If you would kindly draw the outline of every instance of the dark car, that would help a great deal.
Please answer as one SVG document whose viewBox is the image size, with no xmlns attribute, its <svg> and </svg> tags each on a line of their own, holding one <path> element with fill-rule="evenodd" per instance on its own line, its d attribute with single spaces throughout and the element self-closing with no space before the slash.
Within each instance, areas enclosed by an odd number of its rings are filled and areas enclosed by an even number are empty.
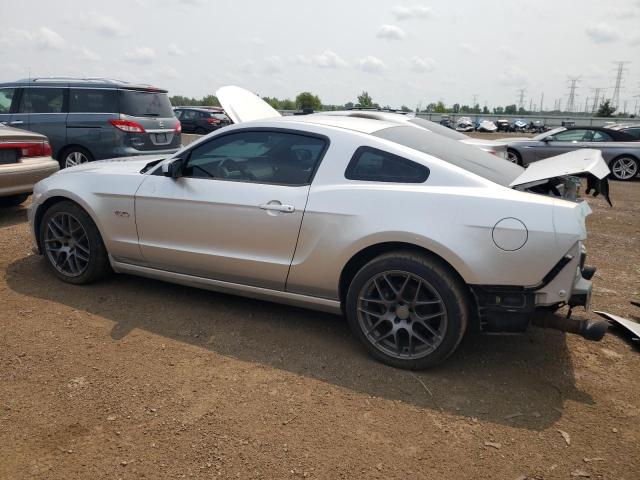
<svg viewBox="0 0 640 480">
<path fill-rule="evenodd" d="M 640 143 L 631 134 L 602 127 L 559 127 L 550 131 L 538 135 L 532 138 L 511 138 L 503 139 L 508 145 L 508 159 L 515 163 L 526 166 L 533 162 L 579 149 L 586 148 L 600 150 L 605 161 L 609 165 L 613 179 L 626 181 L 634 179 L 640 171 Z"/>
<path fill-rule="evenodd" d="M 606 127 L 615 131 L 619 131 L 624 132 L 633 136 L 636 140 L 640 140 L 640 124 L 617 124 Z"/>
<path fill-rule="evenodd" d="M 0 123 L 43 134 L 48 138 L 52 148 L 52 156 L 59 161 L 61 168 L 68 167 L 94 160 L 148 154 L 166 154 L 175 152 L 181 147 L 180 124 L 175 117 L 166 91 L 154 87 L 107 79 L 35 78 L 0 84 Z"/>
<path fill-rule="evenodd" d="M 176 107 L 174 110 L 176 117 L 180 120 L 183 133 L 193 133 L 203 135 L 233 123 L 222 109 L 199 107 Z"/>
</svg>

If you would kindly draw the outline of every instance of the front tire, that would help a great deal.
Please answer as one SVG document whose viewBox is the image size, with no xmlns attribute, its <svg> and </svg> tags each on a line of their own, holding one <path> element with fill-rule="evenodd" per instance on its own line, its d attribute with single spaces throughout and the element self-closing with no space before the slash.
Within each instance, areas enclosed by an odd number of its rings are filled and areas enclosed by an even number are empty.
<svg viewBox="0 0 640 480">
<path fill-rule="evenodd" d="M 18 194 L 5 197 L 0 197 L 0 206 L 5 207 L 14 207 L 19 205 L 24 202 L 28 198 L 29 194 L 25 193 L 26 194 Z"/>
<path fill-rule="evenodd" d="M 95 224 L 89 215 L 78 205 L 69 201 L 62 201 L 51 206 L 44 214 L 40 223 L 39 236 L 40 244 L 48 264 L 56 276 L 66 282 L 74 284 L 85 284 L 93 282 L 105 276 L 110 270 L 108 255 L 100 234 Z"/>
<path fill-rule="evenodd" d="M 522 166 L 522 159 L 520 153 L 513 149 L 508 149 L 507 152 L 507 160 L 511 162 Z"/>
<path fill-rule="evenodd" d="M 399 251 L 382 255 L 369 262 L 356 274 L 351 283 L 346 298 L 346 313 L 350 328 L 373 357 L 385 364 L 399 368 L 416 370 L 432 367 L 442 362 L 454 352 L 464 335 L 469 320 L 469 303 L 464 284 L 443 262 L 436 258 L 409 251 Z"/>
<path fill-rule="evenodd" d="M 638 160 L 629 156 L 622 156 L 617 158 L 616 158 L 611 162 L 610 167 L 611 173 L 614 179 L 622 181 L 629 181 L 636 177 L 640 169 L 640 166 Z"/>
</svg>

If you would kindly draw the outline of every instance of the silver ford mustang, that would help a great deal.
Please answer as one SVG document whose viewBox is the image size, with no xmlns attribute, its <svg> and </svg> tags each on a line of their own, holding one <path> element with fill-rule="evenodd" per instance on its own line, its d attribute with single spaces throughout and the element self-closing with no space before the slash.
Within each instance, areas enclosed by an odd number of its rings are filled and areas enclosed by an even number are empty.
<svg viewBox="0 0 640 480">
<path fill-rule="evenodd" d="M 591 212 L 585 201 L 576 201 L 575 183 L 559 174 L 587 172 L 591 188 L 606 195 L 607 167 L 598 151 L 586 150 L 536 163 L 534 169 L 525 169 L 475 148 L 411 125 L 357 117 L 320 115 L 275 118 L 256 96 L 231 86 L 218 94 L 237 124 L 212 133 L 168 158 L 110 159 L 66 169 L 36 184 L 29 214 L 37 252 L 43 255 L 58 279 L 78 285 L 95 281 L 111 270 L 346 315 L 355 335 L 375 358 L 399 368 L 427 368 L 449 357 L 469 329 L 491 332 L 523 332 L 540 311 L 551 311 L 563 305 L 588 307 L 594 268 L 585 265 L 585 217 Z M 546 315 L 544 325 L 598 339 L 604 334 L 603 325 Z"/>
</svg>

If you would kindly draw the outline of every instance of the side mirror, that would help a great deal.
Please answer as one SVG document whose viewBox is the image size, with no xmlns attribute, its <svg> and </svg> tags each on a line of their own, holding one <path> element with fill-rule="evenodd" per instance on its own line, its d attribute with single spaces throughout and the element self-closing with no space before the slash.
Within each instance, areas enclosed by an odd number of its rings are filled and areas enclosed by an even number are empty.
<svg viewBox="0 0 640 480">
<path fill-rule="evenodd" d="M 554 139 L 552 135 L 551 135 L 549 136 L 548 136 L 542 139 L 543 142 L 547 143 L 553 141 L 554 141 Z"/>
<path fill-rule="evenodd" d="M 178 158 L 170 162 L 163 164 L 162 169 L 163 175 L 166 177 L 175 178 L 173 179 L 179 178 L 182 174 L 182 159 Z"/>
</svg>

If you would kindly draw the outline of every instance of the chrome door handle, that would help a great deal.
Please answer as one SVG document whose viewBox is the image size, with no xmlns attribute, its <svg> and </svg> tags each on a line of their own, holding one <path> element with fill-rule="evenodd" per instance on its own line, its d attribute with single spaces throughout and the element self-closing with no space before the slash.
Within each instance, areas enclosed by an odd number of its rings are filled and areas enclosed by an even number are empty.
<svg viewBox="0 0 640 480">
<path fill-rule="evenodd" d="M 295 207 L 291 205 L 287 205 L 272 203 L 266 203 L 268 204 L 263 204 L 259 205 L 259 208 L 265 210 L 281 212 L 286 213 L 292 213 L 295 211 Z"/>
<path fill-rule="evenodd" d="M 24 124 L 24 121 L 19 120 L 17 121 L 12 121 L 11 120 L 10 125 L 20 125 Z"/>
</svg>

